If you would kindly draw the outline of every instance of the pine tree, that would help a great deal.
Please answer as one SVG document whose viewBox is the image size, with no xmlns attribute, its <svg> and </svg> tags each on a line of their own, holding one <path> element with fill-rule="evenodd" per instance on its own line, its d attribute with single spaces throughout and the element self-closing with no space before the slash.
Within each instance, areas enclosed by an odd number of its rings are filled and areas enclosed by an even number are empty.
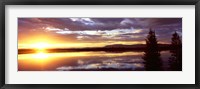
<svg viewBox="0 0 200 89">
<path fill-rule="evenodd" d="M 172 39 L 171 46 L 171 51 L 170 49 L 171 57 L 169 59 L 169 69 L 173 71 L 181 71 L 182 69 L 182 43 L 178 34 L 177 33 L 176 31 L 173 35 L 172 33 L 172 36 L 171 41 Z"/>
<path fill-rule="evenodd" d="M 160 53 L 158 48 L 157 39 L 155 33 L 155 31 L 153 31 L 150 29 L 149 33 L 146 39 L 146 47 L 145 52 L 143 58 L 145 62 L 144 61 L 145 67 L 145 69 L 148 71 L 158 71 L 162 70 L 162 62 L 160 57 Z"/>
</svg>

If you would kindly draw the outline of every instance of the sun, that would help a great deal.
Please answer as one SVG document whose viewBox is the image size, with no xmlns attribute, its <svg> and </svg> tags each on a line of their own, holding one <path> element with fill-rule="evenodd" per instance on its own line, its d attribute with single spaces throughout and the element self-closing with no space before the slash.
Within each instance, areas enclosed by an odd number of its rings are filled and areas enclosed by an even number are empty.
<svg viewBox="0 0 200 89">
<path fill-rule="evenodd" d="M 38 49 L 45 49 L 49 47 L 50 45 L 48 43 L 44 42 L 40 42 L 38 43 L 32 44 L 32 47 Z"/>
</svg>

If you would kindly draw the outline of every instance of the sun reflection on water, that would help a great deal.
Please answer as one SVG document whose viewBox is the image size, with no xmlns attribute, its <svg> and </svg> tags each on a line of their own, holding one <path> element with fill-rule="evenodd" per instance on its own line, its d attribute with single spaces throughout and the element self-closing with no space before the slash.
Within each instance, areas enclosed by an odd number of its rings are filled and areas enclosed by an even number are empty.
<svg viewBox="0 0 200 89">
<path fill-rule="evenodd" d="M 34 58 L 37 59 L 45 59 L 49 57 L 47 53 L 43 52 L 39 52 L 31 56 Z"/>
<path fill-rule="evenodd" d="M 111 57 L 109 58 L 116 57 L 127 56 L 142 55 L 142 52 L 136 53 L 138 52 L 130 52 L 118 53 L 114 53 L 98 52 L 71 52 L 55 53 L 49 53 L 44 50 L 37 50 L 37 53 L 29 54 L 22 54 L 18 55 L 18 60 L 38 60 L 36 59 L 43 60 L 48 60 L 52 59 L 57 60 L 61 58 L 70 58 L 85 57 Z"/>
</svg>

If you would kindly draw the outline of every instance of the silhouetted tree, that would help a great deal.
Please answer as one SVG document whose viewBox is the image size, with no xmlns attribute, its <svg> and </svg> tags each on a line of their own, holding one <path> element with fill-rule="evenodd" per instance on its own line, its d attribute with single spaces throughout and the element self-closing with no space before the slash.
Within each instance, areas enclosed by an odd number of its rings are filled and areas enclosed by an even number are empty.
<svg viewBox="0 0 200 89">
<path fill-rule="evenodd" d="M 171 46 L 171 51 L 170 49 L 171 57 L 169 59 L 169 69 L 173 71 L 181 71 L 182 69 L 182 43 L 178 34 L 177 33 L 176 31 L 173 35 L 172 33 L 172 36 L 171 41 L 172 39 Z"/>
<path fill-rule="evenodd" d="M 162 62 L 160 57 L 160 53 L 158 48 L 157 39 L 155 33 L 155 31 L 153 31 L 150 29 L 149 33 L 146 39 L 146 47 L 145 52 L 143 58 L 145 60 L 144 65 L 145 63 L 145 69 L 149 71 L 158 71 L 162 70 Z"/>
</svg>

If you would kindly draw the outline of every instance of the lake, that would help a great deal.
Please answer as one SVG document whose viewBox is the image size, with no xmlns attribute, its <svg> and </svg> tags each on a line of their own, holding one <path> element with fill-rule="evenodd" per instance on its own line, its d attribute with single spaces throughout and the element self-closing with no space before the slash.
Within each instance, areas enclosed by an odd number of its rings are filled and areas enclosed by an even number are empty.
<svg viewBox="0 0 200 89">
<path fill-rule="evenodd" d="M 88 51 L 84 52 L 69 52 L 49 53 L 41 52 L 29 54 L 18 54 L 18 71 L 145 71 L 145 66 L 144 62 L 145 62 L 142 58 L 144 54 L 144 52 L 113 52 L 95 51 Z M 162 66 L 163 70 L 168 70 L 169 64 L 168 66 L 168 62 L 170 55 L 171 55 L 169 51 L 161 51 Z"/>
</svg>

